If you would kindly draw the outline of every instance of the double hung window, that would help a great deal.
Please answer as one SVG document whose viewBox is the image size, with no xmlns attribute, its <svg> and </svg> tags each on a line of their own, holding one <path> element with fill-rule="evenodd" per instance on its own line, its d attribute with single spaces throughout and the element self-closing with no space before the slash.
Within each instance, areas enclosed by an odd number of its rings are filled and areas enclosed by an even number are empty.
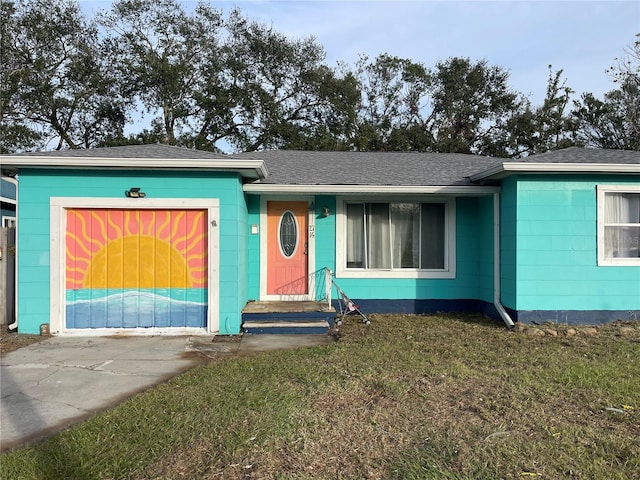
<svg viewBox="0 0 640 480">
<path fill-rule="evenodd" d="M 598 186 L 598 264 L 603 265 L 640 265 L 640 187 L 632 186 Z"/>
<path fill-rule="evenodd" d="M 343 233 L 342 258 L 339 262 L 343 274 L 357 276 L 377 276 L 450 278 L 453 274 L 453 248 L 448 242 L 452 238 L 453 220 L 453 201 L 428 202 L 363 202 L 347 200 L 343 205 Z"/>
</svg>

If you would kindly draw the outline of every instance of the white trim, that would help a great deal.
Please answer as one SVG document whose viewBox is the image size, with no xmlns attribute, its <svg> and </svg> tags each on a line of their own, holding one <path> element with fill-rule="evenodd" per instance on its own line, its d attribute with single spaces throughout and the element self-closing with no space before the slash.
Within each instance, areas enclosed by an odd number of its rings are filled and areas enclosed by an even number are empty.
<svg viewBox="0 0 640 480">
<path fill-rule="evenodd" d="M 165 328 L 121 328 L 67 329 L 64 332 L 64 336 L 94 337 L 103 336 L 117 336 L 121 335 L 132 336 L 158 336 L 163 335 L 180 336 L 184 335 L 201 336 L 206 336 L 215 335 L 215 332 L 210 332 L 204 328 L 185 328 L 181 327 Z"/>
<path fill-rule="evenodd" d="M 296 301 L 315 300 L 315 276 L 313 273 L 315 270 L 315 235 L 310 232 L 315 232 L 315 211 L 308 211 L 307 239 L 308 245 L 307 249 L 308 275 L 308 293 L 305 295 L 275 295 L 267 293 L 267 271 L 268 227 L 267 204 L 270 201 L 274 201 L 307 202 L 308 206 L 314 203 L 315 198 L 308 196 L 296 196 L 295 198 L 278 196 L 262 196 L 260 204 L 260 275 L 259 296 L 261 301 Z"/>
<path fill-rule="evenodd" d="M 345 240 L 347 236 L 345 204 L 356 199 L 350 197 L 336 197 L 336 269 L 335 274 L 336 278 L 414 278 L 437 279 L 454 279 L 456 275 L 456 202 L 455 197 L 431 197 L 427 198 L 405 197 L 376 197 L 360 197 L 357 201 L 368 202 L 394 202 L 445 203 L 445 268 L 441 270 L 399 269 L 346 269 L 346 251 L 347 245 Z"/>
<path fill-rule="evenodd" d="M 14 199 L 9 198 L 0 196 L 0 202 L 15 205 L 17 205 L 17 201 Z"/>
<path fill-rule="evenodd" d="M 597 195 L 597 260 L 598 266 L 640 266 L 640 258 L 606 258 L 605 255 L 605 194 L 609 192 L 616 192 L 640 194 L 640 186 L 636 185 L 596 185 Z M 636 226 L 636 223 L 630 226 Z"/>
<path fill-rule="evenodd" d="M 116 334 L 117 330 L 127 333 L 136 331 L 137 329 L 66 329 L 66 276 L 65 261 L 66 257 L 64 235 L 66 228 L 66 219 L 65 210 L 69 208 L 98 208 L 159 209 L 190 209 L 207 210 L 207 222 L 210 227 L 208 234 L 208 290 L 207 329 L 190 328 L 143 329 L 149 331 L 154 330 L 158 332 L 166 331 L 179 335 L 181 330 L 186 330 L 190 333 L 203 330 L 212 335 L 219 331 L 219 229 L 220 222 L 219 199 L 205 199 L 137 198 L 50 197 L 50 333 L 58 335 L 67 335 L 79 332 L 99 332 L 104 331 L 106 335 Z"/>
<path fill-rule="evenodd" d="M 401 194 L 405 195 L 410 194 L 448 194 L 460 196 L 461 195 L 489 195 L 500 191 L 500 187 L 471 185 L 467 186 L 407 186 L 373 185 L 292 185 L 252 183 L 243 185 L 243 191 L 250 193 L 295 194 L 338 194 L 342 195 L 351 194 Z"/>
<path fill-rule="evenodd" d="M 116 158 L 94 157 L 35 156 L 1 156 L 4 168 L 50 168 L 73 169 L 102 169 L 107 168 L 132 170 L 149 169 L 164 169 L 176 171 L 184 170 L 227 171 L 236 172 L 248 178 L 258 178 L 262 179 L 267 177 L 268 171 L 263 160 L 229 159 L 162 158 Z"/>
<path fill-rule="evenodd" d="M 3 215 L 1 219 L 0 227 L 7 228 L 13 228 L 17 225 L 16 216 L 7 215 Z M 4 224 L 8 221 L 12 221 L 10 222 L 14 224 L 12 225 L 8 225 Z"/>
<path fill-rule="evenodd" d="M 470 178 L 473 182 L 485 179 L 500 179 L 505 177 L 512 173 L 550 173 L 554 174 L 563 173 L 628 173 L 640 175 L 640 164 L 621 164 L 599 163 L 560 163 L 528 162 L 503 162 L 484 171 L 474 174 Z"/>
<path fill-rule="evenodd" d="M 19 314 L 18 310 L 19 304 L 19 278 L 20 274 L 19 261 L 19 251 L 15 258 L 14 293 L 14 322 L 6 326 L 11 330 L 18 330 L 18 324 Z M 18 202 L 20 193 L 19 191 L 17 179 L 5 176 L 4 179 L 16 185 L 16 222 L 15 241 L 17 246 L 19 239 L 19 227 L 17 221 L 19 209 Z"/>
</svg>

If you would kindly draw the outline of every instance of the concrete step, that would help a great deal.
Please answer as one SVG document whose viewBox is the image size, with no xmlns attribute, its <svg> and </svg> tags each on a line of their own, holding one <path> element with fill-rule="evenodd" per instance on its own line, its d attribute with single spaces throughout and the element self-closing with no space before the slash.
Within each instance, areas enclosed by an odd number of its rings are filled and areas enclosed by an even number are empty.
<svg viewBox="0 0 640 480">
<path fill-rule="evenodd" d="M 249 334 L 327 334 L 331 325 L 326 321 L 282 321 L 274 320 L 272 321 L 247 321 L 243 322 L 242 329 L 243 332 Z"/>
</svg>

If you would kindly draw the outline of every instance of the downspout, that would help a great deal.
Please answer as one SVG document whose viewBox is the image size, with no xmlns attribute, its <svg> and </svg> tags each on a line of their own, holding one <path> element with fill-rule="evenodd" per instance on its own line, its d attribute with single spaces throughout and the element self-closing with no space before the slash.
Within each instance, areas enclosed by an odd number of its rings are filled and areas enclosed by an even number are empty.
<svg viewBox="0 0 640 480">
<path fill-rule="evenodd" d="M 17 249 L 16 251 L 16 257 L 14 261 L 14 307 L 13 311 L 14 315 L 14 322 L 7 326 L 8 331 L 13 332 L 18 329 L 18 315 L 17 311 L 18 299 L 18 268 Z M 11 182 L 15 184 L 16 200 L 16 222 L 15 241 L 17 246 L 18 236 L 18 199 L 19 193 L 18 182 L 15 178 L 11 177 L 4 177 L 4 179 Z"/>
<path fill-rule="evenodd" d="M 494 305 L 505 324 L 510 328 L 514 328 L 514 323 L 505 309 L 500 302 L 501 293 L 500 292 L 500 209 L 500 193 L 493 193 L 494 215 L 493 214 L 494 229 Z"/>
</svg>

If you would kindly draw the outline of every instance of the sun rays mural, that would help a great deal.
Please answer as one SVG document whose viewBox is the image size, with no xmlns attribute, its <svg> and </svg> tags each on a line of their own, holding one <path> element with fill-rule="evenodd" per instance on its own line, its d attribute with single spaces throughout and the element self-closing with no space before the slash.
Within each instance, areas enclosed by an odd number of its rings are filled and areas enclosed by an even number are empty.
<svg viewBox="0 0 640 480">
<path fill-rule="evenodd" d="M 66 209 L 66 308 L 67 328 L 206 327 L 208 260 L 207 216 L 205 210 L 158 210 Z"/>
</svg>

